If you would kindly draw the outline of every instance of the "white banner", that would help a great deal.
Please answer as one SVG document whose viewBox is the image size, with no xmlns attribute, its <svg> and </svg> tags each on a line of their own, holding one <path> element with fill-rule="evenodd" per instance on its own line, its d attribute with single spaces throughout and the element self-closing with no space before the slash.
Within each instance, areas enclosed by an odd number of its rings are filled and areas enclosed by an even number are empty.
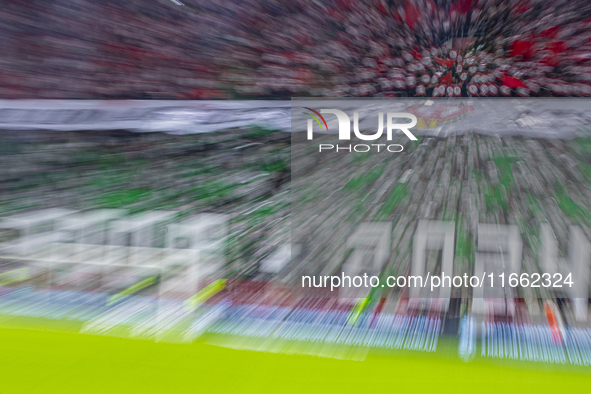
<svg viewBox="0 0 591 394">
<path fill-rule="evenodd" d="M 243 127 L 253 125 L 269 128 L 288 131 L 290 127 L 290 102 L 286 101 L 158 101 L 106 100 L 0 100 L 0 128 L 7 130 L 61 130 L 66 131 L 89 130 L 112 130 L 123 129 L 144 132 L 154 132 L 158 131 L 176 134 L 188 134 L 208 132 L 235 127 Z"/>
<path fill-rule="evenodd" d="M 339 108 L 347 112 L 360 112 L 360 125 L 370 130 L 376 127 L 375 113 L 388 111 L 413 113 L 419 120 L 413 131 L 420 135 L 441 136 L 474 132 L 484 134 L 517 135 L 546 138 L 572 138 L 589 130 L 591 125 L 591 102 L 588 98 L 504 99 L 445 98 L 441 99 L 365 99 L 330 100 L 298 99 L 291 101 L 220 101 L 76 100 L 0 100 L 0 128 L 7 130 L 110 130 L 123 129 L 141 132 L 166 132 L 176 134 L 192 134 L 255 125 L 267 128 L 286 131 L 305 131 L 305 120 L 298 126 L 298 117 L 306 118 L 302 111 L 303 107 L 322 108 Z M 293 128 L 290 114 L 294 116 Z"/>
</svg>

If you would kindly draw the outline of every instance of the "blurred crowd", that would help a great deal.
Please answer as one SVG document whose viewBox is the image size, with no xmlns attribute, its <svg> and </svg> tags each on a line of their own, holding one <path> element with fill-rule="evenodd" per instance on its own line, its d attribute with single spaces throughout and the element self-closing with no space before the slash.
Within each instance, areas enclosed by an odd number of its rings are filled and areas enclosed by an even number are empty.
<svg viewBox="0 0 591 394">
<path fill-rule="evenodd" d="M 216 99 L 363 96 L 431 97 L 454 96 L 591 96 L 591 65 L 587 64 L 591 54 L 591 3 L 583 0 L 272 0 L 187 0 L 183 1 L 157 0 L 98 1 L 78 0 L 5 0 L 0 18 L 0 50 L 0 98 L 127 99 Z"/>
</svg>

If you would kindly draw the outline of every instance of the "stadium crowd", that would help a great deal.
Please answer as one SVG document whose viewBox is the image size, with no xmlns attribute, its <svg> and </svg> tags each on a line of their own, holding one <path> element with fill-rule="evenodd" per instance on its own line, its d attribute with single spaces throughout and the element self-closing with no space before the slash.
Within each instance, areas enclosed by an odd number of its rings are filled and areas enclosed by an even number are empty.
<svg viewBox="0 0 591 394">
<path fill-rule="evenodd" d="M 591 96 L 591 3 L 584 0 L 252 0 L 152 0 L 101 1 L 77 0 L 6 0 L 0 19 L 1 48 L 0 67 L 0 98 L 159 99 L 288 98 L 292 96 L 404 96 Z"/>
</svg>

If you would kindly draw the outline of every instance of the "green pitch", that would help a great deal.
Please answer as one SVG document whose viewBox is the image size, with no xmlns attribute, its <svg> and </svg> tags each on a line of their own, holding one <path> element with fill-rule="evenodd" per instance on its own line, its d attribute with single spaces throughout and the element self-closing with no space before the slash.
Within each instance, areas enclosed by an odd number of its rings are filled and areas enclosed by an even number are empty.
<svg viewBox="0 0 591 394">
<path fill-rule="evenodd" d="M 461 362 L 450 349 L 433 355 L 414 353 L 370 353 L 364 361 L 350 361 L 299 355 L 290 355 L 237 350 L 208 345 L 201 341 L 190 344 L 157 343 L 149 341 L 22 328 L 18 327 L 7 328 L 4 323 L 0 329 L 0 362 L 1 380 L 0 393 L 246 393 L 343 393 L 348 392 L 371 393 L 379 392 L 438 393 L 457 393 L 468 392 L 504 394 L 510 392 L 532 393 L 585 392 L 591 387 L 591 367 L 576 369 L 536 364 L 509 364 L 498 361 L 483 361 Z"/>
</svg>

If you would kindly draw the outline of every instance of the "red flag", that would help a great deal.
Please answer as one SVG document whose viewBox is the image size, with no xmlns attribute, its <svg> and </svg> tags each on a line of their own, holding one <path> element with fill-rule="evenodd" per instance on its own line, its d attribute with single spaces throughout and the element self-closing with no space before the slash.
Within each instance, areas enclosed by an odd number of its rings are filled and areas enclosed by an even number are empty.
<svg viewBox="0 0 591 394">
<path fill-rule="evenodd" d="M 522 81 L 516 78 L 508 76 L 505 76 L 501 78 L 502 83 L 512 89 L 517 89 L 515 88 L 522 87 L 527 88 L 527 85 Z"/>
<path fill-rule="evenodd" d="M 448 72 L 444 75 L 441 78 L 440 82 L 443 84 L 444 84 L 448 85 L 452 83 L 452 77 L 451 72 L 452 71 Z"/>
<path fill-rule="evenodd" d="M 457 2 L 452 4 L 450 7 L 450 14 L 452 13 L 451 12 L 455 11 L 461 14 L 465 14 L 469 12 L 471 8 L 472 4 L 472 0 L 458 0 Z"/>
<path fill-rule="evenodd" d="M 534 43 L 529 41 L 521 40 L 515 40 L 512 45 L 511 48 L 511 52 L 512 56 L 516 56 L 521 55 L 526 59 L 530 57 L 531 56 Z"/>
<path fill-rule="evenodd" d="M 410 28 L 412 29 L 414 28 L 414 24 L 416 23 L 420 16 L 420 11 L 418 7 L 414 4 L 410 2 L 406 4 L 405 11 L 405 21 Z"/>
<path fill-rule="evenodd" d="M 451 59 L 442 59 L 435 56 L 435 60 L 438 64 L 443 66 L 450 67 L 452 66 L 455 60 Z"/>
<path fill-rule="evenodd" d="M 558 54 L 565 51 L 566 49 L 566 43 L 563 41 L 555 41 L 548 43 L 546 46 L 547 49 L 555 53 L 556 54 Z"/>
</svg>

